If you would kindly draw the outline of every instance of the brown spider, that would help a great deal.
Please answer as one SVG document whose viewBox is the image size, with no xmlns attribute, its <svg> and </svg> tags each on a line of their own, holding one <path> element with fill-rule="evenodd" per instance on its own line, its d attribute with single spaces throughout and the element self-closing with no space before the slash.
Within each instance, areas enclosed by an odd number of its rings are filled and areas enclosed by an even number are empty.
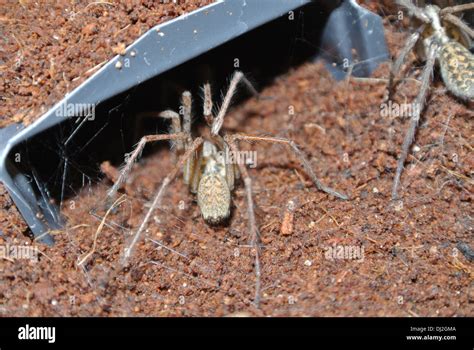
<svg viewBox="0 0 474 350">
<path fill-rule="evenodd" d="M 210 128 L 210 135 L 205 139 L 201 137 L 193 138 L 191 134 L 191 110 L 192 100 L 190 92 L 186 91 L 182 94 L 183 117 L 174 111 L 168 110 L 161 112 L 158 116 L 171 120 L 171 134 L 144 136 L 130 155 L 123 168 L 118 179 L 108 193 L 106 202 L 111 202 L 121 185 L 127 178 L 133 165 L 148 142 L 167 140 L 175 142 L 175 150 L 179 156 L 177 163 L 169 175 L 165 177 L 140 225 L 125 250 L 122 261 L 125 264 L 132 253 L 134 247 L 139 240 L 154 210 L 159 207 L 166 189 L 182 168 L 184 181 L 188 185 L 190 192 L 197 195 L 197 202 L 204 220 L 211 225 L 222 224 L 229 218 L 230 212 L 232 192 L 236 180 L 242 175 L 246 193 L 247 210 L 251 243 L 256 249 L 255 261 L 256 281 L 255 304 L 259 305 L 260 290 L 259 234 L 254 213 L 254 207 L 252 193 L 252 182 L 245 165 L 241 162 L 230 162 L 231 154 L 237 155 L 239 151 L 237 143 L 241 140 L 270 142 L 287 145 L 301 162 L 307 174 L 318 189 L 341 199 L 347 199 L 348 197 L 322 184 L 318 179 L 302 151 L 297 146 L 293 141 L 284 138 L 255 136 L 240 134 L 233 134 L 222 136 L 220 132 L 226 114 L 239 82 L 243 82 L 253 89 L 242 72 L 236 71 L 233 75 L 229 87 L 217 116 L 212 115 L 213 102 L 211 96 L 211 89 L 208 83 L 204 85 L 204 96 L 203 113 L 205 120 Z"/>
<path fill-rule="evenodd" d="M 392 189 L 392 199 L 397 199 L 397 193 L 403 168 L 411 145 L 413 141 L 422 110 L 424 106 L 429 87 L 430 81 L 436 61 L 439 63 L 442 79 L 447 89 L 455 96 L 462 100 L 468 101 L 474 99 L 474 55 L 459 42 L 469 42 L 468 37 L 474 38 L 474 31 L 458 17 L 454 16 L 453 13 L 474 9 L 474 3 L 441 8 L 435 5 L 428 5 L 422 8 L 418 7 L 410 0 L 396 0 L 397 4 L 407 9 L 410 15 L 422 23 L 420 27 L 410 36 L 400 54 L 391 68 L 389 83 L 389 99 L 392 94 L 392 88 L 395 75 L 400 69 L 408 53 L 421 41 L 423 48 L 423 54 L 426 58 L 426 63 L 421 76 L 421 87 L 414 103 L 416 107 L 403 143 L 401 155 L 398 160 L 397 167 Z M 451 36 L 447 34 L 448 28 Z"/>
</svg>

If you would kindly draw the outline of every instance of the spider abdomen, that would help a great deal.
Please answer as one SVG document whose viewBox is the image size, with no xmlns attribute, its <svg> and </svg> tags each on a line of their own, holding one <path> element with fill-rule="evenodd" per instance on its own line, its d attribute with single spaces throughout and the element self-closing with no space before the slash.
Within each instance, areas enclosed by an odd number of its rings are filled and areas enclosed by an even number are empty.
<svg viewBox="0 0 474 350">
<path fill-rule="evenodd" d="M 474 99 L 474 57 L 472 53 L 461 44 L 453 40 L 449 40 L 440 47 L 438 56 L 441 73 L 444 82 L 448 90 L 458 97 L 465 100 Z"/>
<path fill-rule="evenodd" d="M 230 214 L 231 193 L 227 183 L 224 177 L 217 173 L 212 173 L 208 174 L 204 174 L 199 183 L 197 197 L 198 205 L 204 220 L 208 223 L 214 225 L 220 224 L 224 222 L 229 218 Z"/>
</svg>

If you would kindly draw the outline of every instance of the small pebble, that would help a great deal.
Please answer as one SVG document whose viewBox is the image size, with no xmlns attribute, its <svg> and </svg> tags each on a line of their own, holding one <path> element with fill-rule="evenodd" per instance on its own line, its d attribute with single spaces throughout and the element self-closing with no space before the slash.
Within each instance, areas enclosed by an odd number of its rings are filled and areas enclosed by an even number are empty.
<svg viewBox="0 0 474 350">
<path fill-rule="evenodd" d="M 395 211 L 401 211 L 403 208 L 403 201 L 398 201 L 395 205 L 394 207 Z"/>
<path fill-rule="evenodd" d="M 114 54 L 122 55 L 122 56 L 126 54 L 126 47 L 125 43 L 121 42 L 122 43 L 117 44 L 117 46 L 113 47 L 112 50 Z"/>
</svg>

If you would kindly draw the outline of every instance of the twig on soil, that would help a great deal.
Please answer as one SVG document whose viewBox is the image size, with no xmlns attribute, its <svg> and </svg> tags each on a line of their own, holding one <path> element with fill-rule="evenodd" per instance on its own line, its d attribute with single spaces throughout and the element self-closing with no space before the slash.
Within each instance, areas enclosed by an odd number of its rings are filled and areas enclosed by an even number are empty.
<svg viewBox="0 0 474 350">
<path fill-rule="evenodd" d="M 295 169 L 294 170 L 295 174 L 296 174 L 300 181 L 303 185 L 304 186 L 306 187 L 306 182 L 302 175 Z"/>
<path fill-rule="evenodd" d="M 119 34 L 124 31 L 128 28 L 129 28 L 131 24 L 130 23 L 127 25 L 126 26 L 115 33 L 114 32 L 114 37 L 115 39 L 118 35 Z"/>
<path fill-rule="evenodd" d="M 47 231 L 40 235 L 35 237 L 33 241 L 37 241 L 48 235 L 58 235 L 64 233 L 65 233 L 66 230 L 49 230 L 51 231 Z M 91 226 L 87 224 L 78 224 L 80 225 L 76 225 L 70 228 L 67 229 L 72 230 L 79 228 L 85 228 Z"/>
<path fill-rule="evenodd" d="M 102 230 L 105 224 L 105 221 L 107 217 L 114 208 L 118 206 L 125 201 L 124 197 L 126 195 L 122 195 L 111 205 L 105 214 L 95 233 L 92 248 L 89 253 L 86 254 L 76 265 L 80 266 L 94 253 L 95 253 L 98 235 Z"/>
<path fill-rule="evenodd" d="M 450 265 L 458 270 L 462 271 L 470 276 L 468 277 L 472 279 L 474 278 L 474 272 L 467 266 L 463 263 L 456 257 L 455 257 L 452 263 L 451 261 L 449 264 Z"/>
<path fill-rule="evenodd" d="M 12 36 L 15 40 L 17 43 L 19 47 L 19 51 L 23 51 L 24 45 L 13 33 Z"/>
<path fill-rule="evenodd" d="M 329 216 L 338 227 L 341 227 L 341 223 L 340 225 L 338 222 L 333 215 L 332 215 L 324 208 L 320 206 L 317 206 L 328 216 Z"/>
<path fill-rule="evenodd" d="M 77 12 L 71 12 L 72 18 L 74 18 L 78 15 L 84 12 L 86 12 L 89 7 L 95 5 L 107 5 L 115 7 L 116 5 L 112 3 L 104 1 L 96 1 L 88 4 L 81 10 L 80 10 Z"/>
<path fill-rule="evenodd" d="M 108 62 L 108 60 L 105 60 L 101 62 L 95 66 L 89 69 L 85 72 L 82 74 L 86 76 L 97 70 L 103 66 L 104 64 Z"/>
<path fill-rule="evenodd" d="M 124 226 L 119 224 L 114 221 L 110 221 L 104 225 L 111 229 L 120 234 L 124 232 L 127 232 L 128 230 L 129 229 Z M 103 217 L 102 217 L 94 212 L 95 211 L 90 211 L 89 214 L 94 218 L 100 221 L 102 221 Z"/>
<path fill-rule="evenodd" d="M 415 258 L 415 250 L 416 250 L 420 249 L 424 247 L 424 245 L 420 245 L 416 246 L 412 245 L 411 247 L 406 247 L 398 246 L 397 249 L 410 251 L 411 253 L 411 257 L 414 258 Z"/>
<path fill-rule="evenodd" d="M 271 226 L 276 226 L 274 225 L 278 223 L 278 221 L 276 220 L 274 220 L 270 222 L 269 223 L 264 225 L 260 227 L 260 231 L 262 232 L 268 228 L 271 227 L 271 230 L 268 232 L 272 232 L 273 231 L 273 227 Z"/>
<path fill-rule="evenodd" d="M 451 175 L 457 178 L 464 180 L 469 183 L 469 184 L 474 185 L 474 180 L 471 178 L 464 175 L 460 173 L 447 168 L 445 166 L 441 165 L 440 167 L 446 172 Z"/>
<path fill-rule="evenodd" d="M 366 235 L 366 239 L 375 244 L 378 246 L 380 245 L 380 243 L 374 239 L 372 238 L 367 234 Z"/>
<path fill-rule="evenodd" d="M 407 310 L 408 313 L 415 317 L 420 317 L 420 315 L 419 315 L 413 311 L 411 310 Z"/>
<path fill-rule="evenodd" d="M 328 214 L 327 213 L 323 213 L 325 214 L 321 216 L 315 223 L 315 225 L 322 221 L 327 215 L 328 217 Z"/>
<path fill-rule="evenodd" d="M 2 258 L 13 263 L 14 263 L 14 260 L 11 258 L 7 256 L 2 256 L 4 255 L 0 256 Z"/>
</svg>

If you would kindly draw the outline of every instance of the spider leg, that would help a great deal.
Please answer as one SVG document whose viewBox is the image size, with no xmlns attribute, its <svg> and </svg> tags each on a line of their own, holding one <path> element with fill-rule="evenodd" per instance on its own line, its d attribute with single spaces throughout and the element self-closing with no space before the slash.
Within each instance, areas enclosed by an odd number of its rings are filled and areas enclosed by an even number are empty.
<svg viewBox="0 0 474 350">
<path fill-rule="evenodd" d="M 400 70 L 407 56 L 413 49 L 415 45 L 419 39 L 422 33 L 425 28 L 425 25 L 421 25 L 414 33 L 410 35 L 410 36 L 406 42 L 399 55 L 393 64 L 390 71 L 388 86 L 388 100 L 391 100 L 393 96 L 394 84 L 394 80 L 395 76 Z"/>
<path fill-rule="evenodd" d="M 191 132 L 191 117 L 192 101 L 192 97 L 190 92 L 185 90 L 182 94 L 181 100 L 183 111 L 183 130 L 186 134 Z"/>
<path fill-rule="evenodd" d="M 143 123 L 143 118 L 156 118 L 171 119 L 171 134 L 180 133 L 182 132 L 181 121 L 180 115 L 174 111 L 170 110 L 164 110 L 166 111 L 158 112 L 153 111 L 141 112 L 134 117 L 138 126 L 140 127 L 136 128 L 135 139 L 138 139 L 141 131 L 143 131 L 141 127 Z M 179 151 L 184 149 L 184 143 L 180 140 L 176 140 L 176 147 Z"/>
<path fill-rule="evenodd" d="M 200 180 L 202 175 L 200 171 L 202 167 L 203 161 L 202 157 L 200 155 L 196 155 L 192 154 L 189 158 L 187 162 L 185 163 L 185 167 L 183 171 L 184 175 L 184 180 L 185 184 L 189 186 L 190 192 L 196 194 L 198 190 Z"/>
<path fill-rule="evenodd" d="M 188 160 L 200 146 L 203 142 L 202 138 L 198 136 L 186 151 L 179 159 L 172 171 L 167 175 L 163 181 L 150 206 L 142 222 L 133 237 L 130 243 L 126 248 L 123 255 L 122 259 L 122 265 L 126 265 L 128 260 L 131 256 L 133 252 L 133 248 L 139 240 L 153 212 L 160 204 L 164 194 L 169 185 L 174 179 L 178 173 L 180 169 L 182 169 Z M 155 135 L 158 136 L 163 136 L 161 135 Z M 167 136 L 172 136 L 170 135 L 164 135 Z"/>
<path fill-rule="evenodd" d="M 181 98 L 181 105 L 183 117 L 183 131 L 189 135 L 191 135 L 191 123 L 192 101 L 192 97 L 190 91 L 183 91 Z M 187 185 L 190 185 L 192 175 L 194 172 L 196 160 L 194 157 L 191 157 L 188 162 L 185 163 L 183 172 L 184 174 L 184 180 Z M 189 147 L 191 142 L 191 138 L 187 138 L 189 139 L 185 141 L 186 146 L 184 147 Z"/>
<path fill-rule="evenodd" d="M 170 110 L 166 110 L 159 113 L 158 114 L 159 117 L 166 119 L 170 119 L 171 121 L 171 133 L 173 134 L 180 133 L 182 132 L 181 119 L 179 114 L 174 111 Z M 184 150 L 184 144 L 183 140 L 177 140 L 176 143 L 176 148 L 179 152 L 180 151 Z M 156 116 L 156 113 L 153 113 L 152 116 Z"/>
<path fill-rule="evenodd" d="M 303 153 L 292 140 L 282 138 L 253 136 L 240 134 L 233 134 L 224 136 L 225 141 L 229 146 L 231 151 L 235 154 L 238 154 L 238 148 L 235 142 L 239 140 L 256 141 L 263 141 L 288 145 L 293 152 L 302 163 L 304 168 L 318 189 L 342 199 L 349 199 L 346 195 L 341 194 L 334 190 L 323 185 L 316 176 L 309 163 L 306 159 Z M 244 164 L 238 161 L 238 166 L 245 185 L 249 226 L 251 237 L 251 243 L 256 249 L 255 261 L 256 283 L 255 303 L 258 307 L 260 300 L 260 280 L 261 276 L 260 261 L 260 253 L 258 245 L 259 241 L 259 235 L 256 223 L 252 193 L 252 181 Z"/>
<path fill-rule="evenodd" d="M 456 16 L 449 13 L 443 17 L 443 19 L 448 21 L 463 31 L 470 37 L 474 40 L 474 30 L 469 27 L 463 20 Z M 473 9 L 474 8 L 474 4 L 469 5 L 473 5 Z"/>
<path fill-rule="evenodd" d="M 165 140 L 185 140 L 190 136 L 185 133 L 177 133 L 175 134 L 151 135 L 143 136 L 135 148 L 132 153 L 128 154 L 126 162 L 117 180 L 110 190 L 107 192 L 107 196 L 106 203 L 110 203 L 115 197 L 118 190 L 128 176 L 131 170 L 134 163 L 141 153 L 146 144 L 150 142 Z"/>
<path fill-rule="evenodd" d="M 204 96 L 203 111 L 203 115 L 208 125 L 208 126 L 212 126 L 213 118 L 212 113 L 213 103 L 212 98 L 211 87 L 209 83 L 205 83 L 203 87 Z"/>
<path fill-rule="evenodd" d="M 304 154 L 298 147 L 294 141 L 288 139 L 282 138 L 273 137 L 255 136 L 240 134 L 234 134 L 232 135 L 228 136 L 234 140 L 261 141 L 283 144 L 289 146 L 289 148 L 302 164 L 305 171 L 311 179 L 317 189 L 344 200 L 348 200 L 348 196 L 340 193 L 335 190 L 324 185 L 320 182 L 313 170 L 310 164 L 306 158 Z"/>
<path fill-rule="evenodd" d="M 440 11 L 440 15 L 442 16 L 449 13 L 455 13 L 474 9 L 474 3 L 470 3 L 468 4 L 463 4 L 447 7 L 441 9 Z"/>
<path fill-rule="evenodd" d="M 238 165 L 244 182 L 246 194 L 247 207 L 247 211 L 249 223 L 249 227 L 251 240 L 250 243 L 255 249 L 255 267 L 256 281 L 254 302 L 257 307 L 259 307 L 260 301 L 260 281 L 261 277 L 260 260 L 260 249 L 259 245 L 260 239 L 255 217 L 253 197 L 252 194 L 252 181 L 244 164 L 239 162 Z M 229 146 L 230 150 L 235 154 L 238 154 L 238 149 L 234 137 L 225 136 L 225 141 Z"/>
<path fill-rule="evenodd" d="M 230 190 L 233 190 L 236 176 L 236 173 L 238 173 L 238 168 L 235 167 L 235 164 L 225 161 L 225 167 L 226 179 Z M 224 152 L 224 156 L 226 160 L 228 160 L 229 159 L 230 151 L 229 145 L 225 141 L 223 146 Z"/>
<path fill-rule="evenodd" d="M 222 126 L 224 120 L 224 116 L 225 116 L 230 105 L 232 98 L 235 93 L 238 83 L 241 81 L 246 84 L 246 86 L 250 89 L 253 94 L 258 94 L 257 92 L 250 82 L 245 78 L 244 74 L 240 71 L 235 71 L 230 82 L 229 87 L 225 96 L 221 107 L 216 118 L 214 120 L 212 125 L 211 132 L 213 136 L 217 136 Z"/>
<path fill-rule="evenodd" d="M 430 79 L 432 75 L 436 57 L 437 46 L 432 45 L 429 50 L 427 61 L 421 76 L 421 82 L 422 84 L 418 95 L 415 100 L 414 105 L 417 108 L 414 108 L 415 112 L 411 118 L 409 127 L 403 142 L 402 151 L 398 160 L 397 167 L 392 189 L 392 198 L 393 200 L 397 199 L 397 192 L 400 182 L 401 174 L 403 170 L 404 164 L 408 155 L 409 149 L 413 141 L 421 113 L 424 107 L 425 101 L 429 87 Z"/>
</svg>

